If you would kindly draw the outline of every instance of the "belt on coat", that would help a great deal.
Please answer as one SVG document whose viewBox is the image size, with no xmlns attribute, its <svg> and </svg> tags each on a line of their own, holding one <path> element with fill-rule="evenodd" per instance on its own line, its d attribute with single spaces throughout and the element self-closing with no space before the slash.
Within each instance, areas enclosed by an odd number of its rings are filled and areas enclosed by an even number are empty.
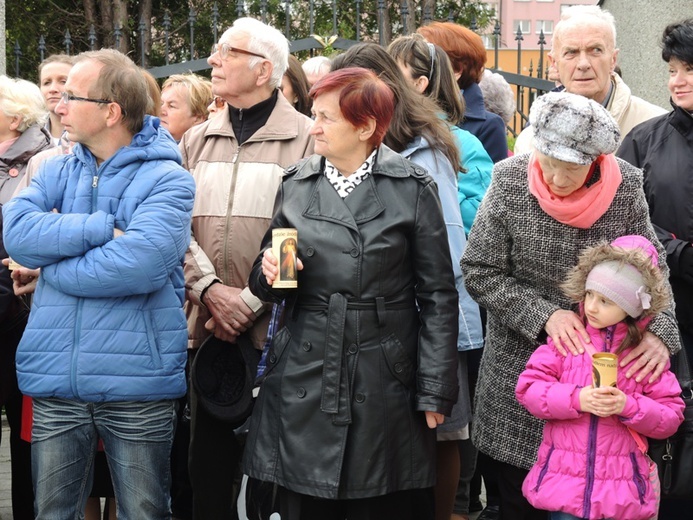
<svg viewBox="0 0 693 520">
<path fill-rule="evenodd" d="M 331 295 L 327 306 L 319 304 L 296 304 L 300 309 L 313 310 L 327 310 L 327 320 L 322 379 L 321 404 L 321 412 L 334 415 L 332 422 L 336 425 L 347 425 L 351 423 L 351 409 L 350 405 L 351 387 L 343 346 L 345 323 L 348 310 L 376 310 L 378 325 L 382 327 L 385 323 L 385 311 L 415 308 L 414 292 L 408 291 L 390 299 L 379 297 L 369 300 L 348 300 L 344 295 L 337 293 Z"/>
</svg>

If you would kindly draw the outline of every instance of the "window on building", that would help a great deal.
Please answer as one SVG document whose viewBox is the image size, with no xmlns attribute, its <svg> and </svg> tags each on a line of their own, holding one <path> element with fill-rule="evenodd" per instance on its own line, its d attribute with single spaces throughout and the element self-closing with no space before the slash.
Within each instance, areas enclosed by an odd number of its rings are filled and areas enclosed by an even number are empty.
<svg viewBox="0 0 693 520">
<path fill-rule="evenodd" d="M 495 36 L 492 34 L 483 34 L 485 35 L 481 35 L 482 40 L 485 48 L 488 49 L 494 49 L 495 47 Z"/>
<path fill-rule="evenodd" d="M 554 20 L 537 20 L 535 23 L 535 28 L 536 34 L 540 34 L 542 30 L 545 35 L 552 34 L 553 30 Z"/>
<path fill-rule="evenodd" d="M 582 5 L 580 4 L 562 4 L 560 7 L 560 13 L 563 14 L 564 10 L 570 7 L 572 7 L 576 5 Z"/>
<path fill-rule="evenodd" d="M 531 29 L 531 24 L 530 20 L 514 20 L 513 25 L 513 33 L 516 33 L 518 28 L 519 27 L 523 35 L 526 34 L 530 33 Z"/>
<path fill-rule="evenodd" d="M 554 2 L 554 0 L 537 0 L 537 2 Z"/>
</svg>

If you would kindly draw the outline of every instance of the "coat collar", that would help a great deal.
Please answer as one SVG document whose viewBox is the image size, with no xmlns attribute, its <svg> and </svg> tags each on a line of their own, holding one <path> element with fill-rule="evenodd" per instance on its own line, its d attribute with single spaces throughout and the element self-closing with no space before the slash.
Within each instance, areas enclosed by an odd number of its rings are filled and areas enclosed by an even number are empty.
<svg viewBox="0 0 693 520">
<path fill-rule="evenodd" d="M 358 225 L 374 219 L 385 210 L 385 204 L 379 195 L 374 178 L 371 174 L 344 199 L 341 198 L 325 176 L 317 177 L 314 188 L 302 213 L 304 218 L 319 220 L 324 220 L 343 225 L 354 230 L 358 230 Z"/>
<path fill-rule="evenodd" d="M 384 212 L 386 203 L 379 193 L 377 177 L 384 176 L 395 178 L 403 178 L 411 176 L 423 177 L 425 172 L 382 144 L 378 151 L 372 173 L 345 198 L 341 199 L 334 188 L 323 174 L 324 158 L 316 155 L 297 165 L 290 168 L 286 173 L 294 175 L 294 180 L 299 182 L 315 177 L 314 186 L 302 214 L 305 218 L 328 221 L 345 226 L 356 231 L 359 225 L 374 219 Z"/>
<path fill-rule="evenodd" d="M 693 115 L 680 107 L 674 103 L 670 101 L 674 109 L 670 117 L 669 123 L 690 143 L 693 144 Z"/>
<path fill-rule="evenodd" d="M 471 119 L 486 120 L 487 117 L 484 103 L 482 91 L 477 83 L 473 83 L 466 88 L 462 90 L 465 103 L 465 119 Z"/>
<path fill-rule="evenodd" d="M 426 173 L 424 169 L 415 165 L 407 160 L 401 155 L 395 152 L 383 144 L 379 147 L 375 162 L 371 174 L 374 175 L 383 175 L 396 178 L 402 178 L 410 176 L 422 177 Z M 324 167 L 324 158 L 316 154 L 292 167 L 287 170 L 287 173 L 294 174 L 294 180 L 303 180 L 315 175 L 322 174 Z"/>
<path fill-rule="evenodd" d="M 41 151 L 48 148 L 52 145 L 51 137 L 45 129 L 37 125 L 32 125 L 23 132 L 12 145 L 0 157 L 0 163 L 11 166 L 16 163 L 27 163 L 32 156 Z"/>
<path fill-rule="evenodd" d="M 275 106 L 265 124 L 252 135 L 246 142 L 250 142 L 272 140 L 290 140 L 296 138 L 299 134 L 299 120 L 307 117 L 297 112 L 295 109 L 280 92 L 278 92 Z M 227 103 L 223 110 L 215 117 L 210 120 L 204 133 L 205 137 L 214 136 L 219 136 L 228 137 L 236 140 L 230 119 L 229 108 Z"/>
</svg>

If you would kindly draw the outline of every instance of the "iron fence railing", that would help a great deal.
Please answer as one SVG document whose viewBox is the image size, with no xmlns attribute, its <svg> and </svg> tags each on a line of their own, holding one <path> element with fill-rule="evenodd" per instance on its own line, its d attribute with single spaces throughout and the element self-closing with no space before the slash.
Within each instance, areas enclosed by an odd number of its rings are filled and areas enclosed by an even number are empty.
<svg viewBox="0 0 693 520">
<path fill-rule="evenodd" d="M 187 16 L 188 36 L 187 41 L 181 41 L 182 30 L 173 30 L 170 13 L 166 11 L 161 19 L 161 27 L 156 30 L 156 45 L 160 47 L 161 63 L 151 63 L 145 44 L 146 22 L 141 18 L 137 26 L 137 48 L 130 52 L 131 57 L 157 78 L 164 78 L 177 73 L 205 71 L 210 68 L 207 62 L 206 49 L 196 46 L 198 13 L 191 7 Z M 522 45 L 525 36 L 518 26 L 515 38 L 517 66 L 515 72 L 500 69 L 499 60 L 501 26 L 497 20 L 493 29 L 493 66 L 489 69 L 504 76 L 515 92 L 517 113 L 508 126 L 508 132 L 515 137 L 526 124 L 530 106 L 536 97 L 553 88 L 554 84 L 548 80 L 548 67 L 545 63 L 545 38 L 542 30 L 537 43 L 539 50 L 537 67 L 531 60 L 528 70 L 529 74 L 523 74 L 523 50 Z M 291 0 L 285 0 L 285 23 L 284 32 L 290 42 L 291 53 L 306 51 L 323 51 L 329 43 L 313 34 L 315 1 L 309 0 L 309 36 L 302 38 L 292 38 L 291 13 Z M 71 35 L 70 30 L 66 28 L 59 46 L 53 46 L 52 51 L 57 48 L 69 55 L 97 48 L 97 36 L 95 28 L 90 26 L 83 49 L 78 46 Z M 330 39 L 329 47 L 336 50 L 344 50 L 364 39 L 361 30 L 361 24 L 357 23 L 355 29 L 355 39 L 342 38 Z M 218 41 L 220 25 L 228 26 L 233 20 L 222 20 L 216 1 L 212 6 L 209 15 L 214 44 Z M 400 5 L 400 20 L 391 21 L 393 34 L 406 34 L 410 15 L 406 0 Z M 386 31 L 382 26 L 388 6 L 384 0 L 379 0 L 377 4 L 379 23 L 377 39 L 381 45 L 385 43 L 382 38 Z M 18 41 L 13 44 L 15 77 L 21 77 L 23 50 Z M 110 35 L 113 47 L 119 49 L 123 38 L 123 27 L 116 23 Z M 38 58 L 41 62 L 50 53 L 44 35 L 39 35 L 37 41 Z M 332 35 L 338 35 L 338 19 L 337 0 L 332 0 L 333 15 L 332 22 Z M 362 20 L 361 6 L 362 0 L 354 0 L 355 20 Z M 432 13 L 425 8 L 420 17 L 424 25 L 433 21 Z M 236 17 L 246 16 L 243 2 L 237 2 L 235 13 Z M 260 17 L 265 23 L 268 19 L 267 2 L 262 2 Z M 178 46 L 174 49 L 171 41 L 174 34 Z M 454 21 L 454 12 L 448 14 L 448 21 Z M 477 32 L 476 24 L 473 19 L 470 28 Z M 171 63 L 171 57 L 179 57 L 178 61 Z"/>
</svg>

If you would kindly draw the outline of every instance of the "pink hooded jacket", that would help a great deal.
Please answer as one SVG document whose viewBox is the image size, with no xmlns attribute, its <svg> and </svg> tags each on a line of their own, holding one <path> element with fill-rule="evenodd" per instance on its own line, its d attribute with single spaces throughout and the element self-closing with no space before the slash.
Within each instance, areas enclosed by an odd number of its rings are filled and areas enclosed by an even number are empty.
<svg viewBox="0 0 693 520">
<path fill-rule="evenodd" d="M 523 494 L 534 507 L 550 511 L 562 511 L 585 519 L 646 520 L 655 517 L 657 510 L 656 498 L 648 477 L 649 460 L 638 448 L 627 427 L 651 438 L 666 438 L 674 433 L 683 419 L 684 404 L 680 396 L 681 389 L 673 373 L 668 370 L 653 384 L 624 377 L 629 367 L 619 368 L 617 385 L 628 397 L 622 415 L 603 418 L 580 411 L 579 389 L 592 384 L 592 366 L 590 354 L 562 356 L 549 338 L 548 343 L 539 347 L 530 358 L 516 385 L 516 397 L 529 412 L 546 422 L 536 462 L 523 483 Z M 622 322 L 607 329 L 599 330 L 586 325 L 595 351 L 615 351 L 626 333 L 626 325 Z M 619 361 L 628 353 L 627 349 L 619 355 Z"/>
</svg>

